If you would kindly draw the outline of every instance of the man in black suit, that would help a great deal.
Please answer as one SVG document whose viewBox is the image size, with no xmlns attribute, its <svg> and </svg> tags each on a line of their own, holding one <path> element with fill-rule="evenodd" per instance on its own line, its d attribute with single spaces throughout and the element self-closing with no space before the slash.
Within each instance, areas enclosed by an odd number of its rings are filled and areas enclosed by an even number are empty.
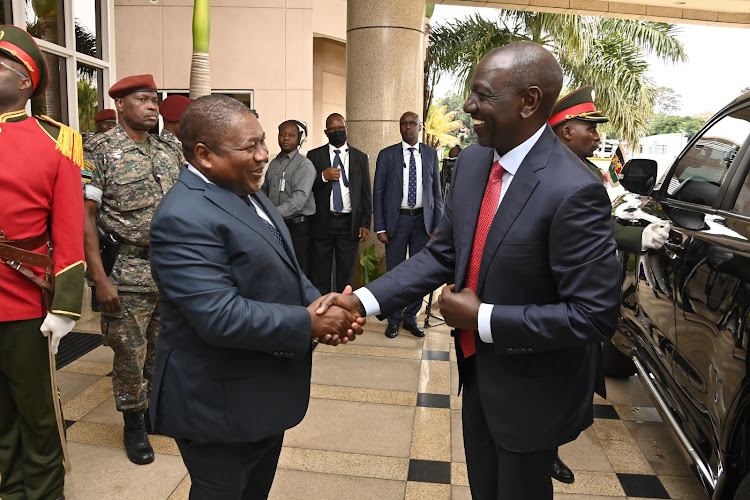
<svg viewBox="0 0 750 500">
<path fill-rule="evenodd" d="M 362 330 L 356 315 L 338 308 L 331 317 L 313 314 L 320 295 L 301 271 L 293 250 L 291 237 L 279 213 L 265 195 L 259 192 L 268 152 L 262 127 L 247 107 L 227 96 L 214 95 L 196 99 L 188 107 L 181 121 L 181 141 L 188 165 L 181 170 L 178 181 L 162 201 L 152 220 L 150 242 L 153 275 L 159 289 L 162 325 L 156 360 L 150 415 L 154 429 L 175 439 L 192 480 L 191 500 L 265 499 L 271 488 L 285 430 L 298 424 L 304 416 L 309 402 L 312 339 L 334 344 L 352 338 Z"/>
<path fill-rule="evenodd" d="M 600 343 L 613 335 L 619 311 L 620 274 L 613 240 L 609 201 L 604 186 L 581 165 L 579 159 L 560 142 L 546 123 L 562 85 L 562 70 L 552 54 L 533 42 L 517 42 L 491 51 L 477 66 L 463 110 L 471 114 L 479 145 L 466 148 L 457 160 L 443 218 L 426 249 L 351 296 L 331 295 L 317 312 L 334 303 L 352 308 L 359 306 L 361 314 L 387 314 L 444 283 L 450 283 L 440 297 L 440 313 L 455 330 L 457 355 L 463 392 L 463 429 L 469 479 L 473 500 L 552 500 L 551 472 L 558 446 L 575 439 L 593 420 L 593 391 L 602 380 Z"/>
<path fill-rule="evenodd" d="M 343 115 L 335 113 L 327 117 L 325 133 L 329 140 L 328 144 L 309 151 L 307 155 L 315 167 L 317 175 L 312 188 L 317 211 L 310 221 L 310 230 L 312 254 L 311 281 L 322 295 L 331 292 L 331 275 L 333 258 L 337 264 L 333 290 L 340 291 L 352 281 L 359 243 L 364 242 L 369 233 L 372 211 L 372 201 L 368 156 L 347 144 L 347 128 Z"/>
<path fill-rule="evenodd" d="M 391 270 L 406 259 L 407 251 L 411 257 L 421 251 L 429 240 L 442 215 L 443 207 L 438 160 L 435 149 L 418 142 L 422 126 L 415 112 L 406 112 L 401 116 L 399 125 L 402 141 L 381 150 L 378 156 L 374 178 L 373 197 L 374 227 L 378 240 L 385 245 L 386 269 Z M 402 315 L 404 328 L 417 337 L 424 337 L 424 332 L 417 323 L 416 316 L 422 303 L 421 299 L 389 315 L 385 335 L 390 338 L 397 337 Z"/>
</svg>

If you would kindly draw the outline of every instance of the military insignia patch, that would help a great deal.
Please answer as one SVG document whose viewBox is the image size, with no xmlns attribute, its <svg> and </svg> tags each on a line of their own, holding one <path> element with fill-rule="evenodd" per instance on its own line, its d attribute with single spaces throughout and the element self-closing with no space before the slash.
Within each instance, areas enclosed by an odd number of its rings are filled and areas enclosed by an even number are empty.
<svg viewBox="0 0 750 500">
<path fill-rule="evenodd" d="M 96 168 L 95 164 L 91 161 L 86 159 L 84 159 L 83 166 L 84 169 L 90 172 L 93 172 Z"/>
</svg>

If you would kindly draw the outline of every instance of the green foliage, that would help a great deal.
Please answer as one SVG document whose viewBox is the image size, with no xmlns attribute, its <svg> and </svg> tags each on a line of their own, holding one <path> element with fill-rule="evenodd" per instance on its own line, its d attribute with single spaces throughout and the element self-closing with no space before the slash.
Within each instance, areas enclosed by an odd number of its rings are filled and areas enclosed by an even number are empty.
<svg viewBox="0 0 750 500">
<path fill-rule="evenodd" d="M 444 145 L 455 145 L 459 144 L 460 140 L 457 135 L 451 133 L 463 129 L 463 123 L 459 120 L 454 120 L 454 112 L 448 111 L 446 106 L 437 106 L 433 105 L 430 109 L 427 118 L 424 123 L 425 137 L 425 144 L 437 149 Z"/>
<path fill-rule="evenodd" d="M 597 92 L 596 103 L 612 120 L 611 126 L 616 135 L 632 142 L 646 133 L 654 104 L 655 87 L 647 75 L 648 65 L 644 57 L 651 55 L 672 62 L 684 62 L 687 58 L 682 44 L 677 38 L 678 28 L 670 24 L 644 21 L 576 16 L 572 15 L 507 10 L 501 11 L 496 21 L 490 21 L 478 15 L 432 28 L 428 57 L 433 59 L 432 65 L 437 72 L 457 74 L 464 93 L 468 92 L 474 69 L 479 61 L 493 48 L 520 40 L 529 40 L 542 44 L 556 55 L 564 71 L 568 86 L 574 89 L 586 84 L 593 85 Z"/>
<path fill-rule="evenodd" d="M 95 124 L 93 118 L 98 106 L 98 95 L 96 87 L 92 87 L 87 79 L 80 79 L 77 83 L 78 104 L 79 116 L 79 132 L 84 133 L 95 131 Z"/>
<path fill-rule="evenodd" d="M 361 252 L 360 257 L 360 263 L 362 267 L 362 279 L 364 284 L 368 284 L 384 274 L 380 267 L 380 263 L 378 258 L 375 244 L 372 244 Z"/>
<path fill-rule="evenodd" d="M 662 116 L 653 121 L 649 130 L 649 135 L 665 134 L 672 133 L 685 133 L 688 139 L 695 135 L 705 122 L 705 120 L 694 117 L 686 116 Z"/>
<path fill-rule="evenodd" d="M 464 147 L 469 144 L 477 142 L 477 137 L 472 127 L 470 115 L 463 110 L 463 105 L 465 101 L 464 96 L 455 93 L 451 93 L 437 101 L 437 106 L 446 106 L 448 112 L 454 112 L 454 119 L 463 122 L 463 129 L 454 130 L 447 133 L 451 135 L 461 138 L 461 146 Z"/>
</svg>

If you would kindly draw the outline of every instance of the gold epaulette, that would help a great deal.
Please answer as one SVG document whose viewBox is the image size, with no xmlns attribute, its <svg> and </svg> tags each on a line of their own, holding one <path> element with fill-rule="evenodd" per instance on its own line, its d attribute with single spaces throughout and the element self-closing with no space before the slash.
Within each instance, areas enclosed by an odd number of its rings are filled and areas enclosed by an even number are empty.
<svg viewBox="0 0 750 500">
<path fill-rule="evenodd" d="M 45 115 L 40 115 L 35 117 L 53 125 L 59 129 L 56 139 L 56 150 L 60 151 L 65 156 L 71 159 L 78 167 L 83 167 L 83 139 L 80 133 L 65 125 Z"/>
</svg>

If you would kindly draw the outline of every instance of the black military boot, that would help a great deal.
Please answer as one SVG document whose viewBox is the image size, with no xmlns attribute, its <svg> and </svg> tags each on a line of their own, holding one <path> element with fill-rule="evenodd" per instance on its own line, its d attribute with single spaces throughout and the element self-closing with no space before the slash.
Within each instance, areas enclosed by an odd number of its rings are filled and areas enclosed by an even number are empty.
<svg viewBox="0 0 750 500">
<path fill-rule="evenodd" d="M 150 463 L 154 461 L 154 453 L 147 436 L 143 413 L 140 411 L 133 411 L 131 412 L 123 412 L 124 424 L 124 443 L 128 458 L 133 463 L 141 465 Z"/>
</svg>

